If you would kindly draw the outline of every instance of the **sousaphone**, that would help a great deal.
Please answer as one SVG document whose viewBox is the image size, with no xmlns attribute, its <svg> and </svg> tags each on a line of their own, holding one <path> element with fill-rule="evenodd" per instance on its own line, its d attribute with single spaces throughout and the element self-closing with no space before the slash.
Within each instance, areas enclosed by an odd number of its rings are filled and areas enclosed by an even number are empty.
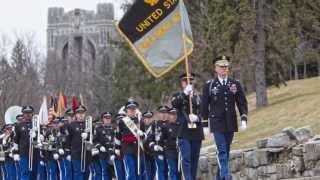
<svg viewBox="0 0 320 180">
<path fill-rule="evenodd" d="M 5 124 L 15 124 L 17 120 L 16 121 L 16 116 L 20 114 L 22 114 L 22 107 L 18 106 L 13 106 L 9 107 L 5 113 Z"/>
</svg>

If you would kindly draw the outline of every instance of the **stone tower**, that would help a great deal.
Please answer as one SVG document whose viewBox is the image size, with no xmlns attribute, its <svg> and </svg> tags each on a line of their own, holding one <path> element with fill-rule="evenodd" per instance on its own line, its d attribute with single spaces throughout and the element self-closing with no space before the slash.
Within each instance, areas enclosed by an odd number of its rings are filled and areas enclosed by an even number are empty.
<svg viewBox="0 0 320 180">
<path fill-rule="evenodd" d="M 114 61 L 114 51 L 111 42 L 118 39 L 117 33 L 114 24 L 114 8 L 112 3 L 102 3 L 97 5 L 96 11 L 91 11 L 80 9 L 75 9 L 66 13 L 63 7 L 53 7 L 48 9 L 47 42 L 47 58 L 46 84 L 49 92 L 54 92 L 58 90 L 62 90 L 69 95 L 82 93 L 90 97 L 93 93 L 92 84 L 102 63 L 108 68 L 111 76 L 112 68 Z"/>
</svg>

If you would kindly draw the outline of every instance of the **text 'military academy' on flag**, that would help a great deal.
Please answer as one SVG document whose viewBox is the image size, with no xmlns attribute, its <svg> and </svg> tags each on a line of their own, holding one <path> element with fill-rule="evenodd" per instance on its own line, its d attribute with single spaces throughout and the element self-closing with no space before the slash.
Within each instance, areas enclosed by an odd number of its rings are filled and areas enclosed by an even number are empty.
<svg viewBox="0 0 320 180">
<path fill-rule="evenodd" d="M 158 78 L 168 72 L 193 52 L 193 41 L 191 28 L 186 8 L 182 0 L 136 0 L 132 6 L 120 21 L 117 26 L 118 31 L 122 35 L 150 73 L 157 78 Z"/>
</svg>

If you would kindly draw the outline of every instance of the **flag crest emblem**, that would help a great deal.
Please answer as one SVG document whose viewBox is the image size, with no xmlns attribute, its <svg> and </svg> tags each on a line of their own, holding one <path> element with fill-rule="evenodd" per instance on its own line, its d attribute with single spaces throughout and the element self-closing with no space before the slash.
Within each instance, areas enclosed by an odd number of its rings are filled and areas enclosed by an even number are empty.
<svg viewBox="0 0 320 180">
<path fill-rule="evenodd" d="M 151 6 L 157 5 L 156 4 L 160 1 L 158 0 L 144 0 L 144 2 L 150 5 Z"/>
</svg>

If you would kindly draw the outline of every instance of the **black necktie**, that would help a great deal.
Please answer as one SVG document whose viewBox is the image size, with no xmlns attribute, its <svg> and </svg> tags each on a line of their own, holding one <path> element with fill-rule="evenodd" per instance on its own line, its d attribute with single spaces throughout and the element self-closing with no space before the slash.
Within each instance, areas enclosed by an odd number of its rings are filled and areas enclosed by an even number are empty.
<svg viewBox="0 0 320 180">
<path fill-rule="evenodd" d="M 226 84 L 225 80 L 222 81 L 223 86 L 227 85 Z"/>
</svg>

